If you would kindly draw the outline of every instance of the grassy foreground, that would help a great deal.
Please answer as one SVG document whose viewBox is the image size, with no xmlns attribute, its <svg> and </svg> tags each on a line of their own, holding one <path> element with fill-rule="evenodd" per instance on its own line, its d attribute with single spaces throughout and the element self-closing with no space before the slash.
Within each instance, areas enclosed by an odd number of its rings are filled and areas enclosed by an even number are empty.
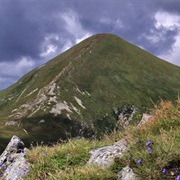
<svg viewBox="0 0 180 180">
<path fill-rule="evenodd" d="M 32 147 L 27 156 L 32 165 L 26 179 L 43 179 L 54 180 L 58 179 L 67 180 L 65 179 L 74 180 L 91 180 L 108 179 L 110 180 L 117 179 L 117 172 L 127 165 L 130 166 L 140 179 L 151 179 L 155 180 L 162 179 L 176 179 L 180 172 L 180 103 L 180 99 L 178 99 L 175 105 L 170 102 L 166 102 L 162 101 L 152 112 L 153 115 L 151 120 L 141 126 L 130 126 L 122 132 L 114 132 L 110 135 L 104 137 L 101 141 L 95 140 L 89 140 L 79 137 L 75 138 L 63 143 L 58 143 L 49 147 L 41 145 L 36 147 Z M 104 170 L 98 167 L 85 165 L 89 157 L 89 151 L 94 148 L 100 147 L 112 144 L 118 140 L 123 138 L 127 138 L 129 150 L 122 159 L 115 160 L 115 164 L 108 170 Z"/>
</svg>

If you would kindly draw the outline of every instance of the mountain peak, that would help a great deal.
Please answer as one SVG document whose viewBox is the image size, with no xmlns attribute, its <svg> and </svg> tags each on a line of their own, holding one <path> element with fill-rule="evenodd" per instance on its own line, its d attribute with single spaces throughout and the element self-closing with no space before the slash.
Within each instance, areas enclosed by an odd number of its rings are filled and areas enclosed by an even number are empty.
<svg viewBox="0 0 180 180">
<path fill-rule="evenodd" d="M 56 140 L 59 138 L 67 138 L 67 136 L 76 136 L 81 130 L 88 136 L 92 135 L 91 133 L 101 133 L 112 130 L 115 126 L 117 120 L 115 115 L 113 109 L 121 110 L 127 104 L 137 107 L 141 112 L 151 107 L 153 102 L 157 102 L 160 99 L 175 100 L 179 91 L 180 83 L 180 68 L 164 61 L 139 48 L 115 35 L 109 34 L 98 34 L 90 37 L 58 56 L 54 58 L 42 66 L 33 70 L 25 75 L 16 83 L 10 87 L 0 92 L 0 109 L 1 113 L 0 122 L 1 127 L 0 130 L 6 134 L 6 136 L 10 136 L 15 133 L 22 138 L 27 138 L 27 133 L 22 133 L 24 128 L 33 140 L 47 140 Z"/>
</svg>

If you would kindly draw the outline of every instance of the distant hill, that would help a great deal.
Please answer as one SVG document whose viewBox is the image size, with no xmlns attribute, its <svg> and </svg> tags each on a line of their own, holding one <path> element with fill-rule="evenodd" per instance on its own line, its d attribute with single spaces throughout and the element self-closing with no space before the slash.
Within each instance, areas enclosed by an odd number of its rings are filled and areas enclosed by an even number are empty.
<svg viewBox="0 0 180 180">
<path fill-rule="evenodd" d="M 93 132 L 101 132 L 115 128 L 116 120 L 113 114 L 113 109 L 122 107 L 127 104 L 133 105 L 137 107 L 141 110 L 148 108 L 161 99 L 168 100 L 176 100 L 180 89 L 180 67 L 171 64 L 160 59 L 132 44 L 114 35 L 108 34 L 97 34 L 85 40 L 41 66 L 33 70 L 21 78 L 18 82 L 6 89 L 0 92 L 0 139 L 6 141 L 13 133 L 19 136 L 25 141 L 37 140 L 41 141 L 52 141 L 60 138 L 64 139 L 84 132 L 84 135 L 91 136 Z"/>
</svg>

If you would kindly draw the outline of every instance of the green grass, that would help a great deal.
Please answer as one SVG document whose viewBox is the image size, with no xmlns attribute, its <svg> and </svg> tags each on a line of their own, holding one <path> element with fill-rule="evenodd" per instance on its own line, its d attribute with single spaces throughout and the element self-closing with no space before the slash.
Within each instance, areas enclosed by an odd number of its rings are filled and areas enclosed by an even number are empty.
<svg viewBox="0 0 180 180">
<path fill-rule="evenodd" d="M 132 137 L 129 142 L 129 151 L 125 157 L 126 161 L 134 170 L 134 172 L 142 178 L 151 179 L 171 179 L 170 170 L 171 172 L 173 168 L 178 169 L 180 168 L 179 160 L 180 162 L 180 138 L 179 134 L 180 130 L 180 101 L 178 100 L 177 104 L 173 106 L 170 102 L 166 102 L 162 101 L 159 107 L 155 109 L 153 119 L 142 126 L 126 131 L 130 131 Z M 165 175 L 161 172 L 164 168 L 168 171 Z M 137 161 L 141 158 L 142 163 L 138 165 Z M 152 144 L 148 146 L 145 144 L 150 141 Z M 147 152 L 148 148 L 152 149 L 150 153 Z M 174 176 L 179 174 L 176 173 Z"/>
<path fill-rule="evenodd" d="M 91 141 L 82 138 L 80 139 L 72 139 L 65 143 L 54 145 L 53 147 L 39 146 L 32 149 L 28 155 L 29 161 L 33 163 L 32 170 L 31 168 L 30 173 L 27 178 L 28 179 L 36 179 L 40 178 L 47 179 L 58 179 L 60 176 L 62 180 L 65 179 L 82 179 L 87 176 L 87 179 L 93 179 L 114 178 L 115 176 L 114 172 L 104 170 L 98 167 L 95 167 L 87 166 L 86 163 L 89 157 L 89 151 L 92 149 L 105 145 L 107 145 L 107 143 L 93 140 Z"/>
<path fill-rule="evenodd" d="M 57 143 L 56 145 L 49 147 L 42 145 L 32 148 L 27 156 L 32 165 L 27 179 L 51 179 L 55 180 L 60 178 L 62 179 L 77 180 L 88 179 L 86 180 L 103 179 L 101 180 L 110 179 L 117 179 L 117 172 L 127 165 L 131 167 L 136 175 L 141 179 L 158 180 L 175 178 L 178 174 L 180 166 L 180 134 L 179 136 L 180 128 L 180 101 L 179 99 L 175 105 L 169 102 L 162 101 L 151 113 L 153 114 L 153 118 L 143 125 L 141 126 L 130 126 L 122 132 L 115 131 L 110 135 L 105 135 L 102 140 L 89 140 L 82 138 L 78 138 L 70 139 L 66 142 L 62 143 Z M 128 136 L 128 152 L 121 158 L 116 158 L 114 164 L 109 169 L 105 170 L 92 165 L 88 166 L 86 163 L 89 157 L 89 151 L 95 148 L 109 145 Z M 167 173 L 163 174 L 162 171 L 165 167 Z M 136 163 L 140 159 L 142 160 L 141 164 Z M 148 148 L 152 149 L 150 153 L 147 152 Z M 146 143 L 148 142 L 152 142 L 147 147 Z M 175 172 L 172 177 L 171 172 Z"/>
</svg>

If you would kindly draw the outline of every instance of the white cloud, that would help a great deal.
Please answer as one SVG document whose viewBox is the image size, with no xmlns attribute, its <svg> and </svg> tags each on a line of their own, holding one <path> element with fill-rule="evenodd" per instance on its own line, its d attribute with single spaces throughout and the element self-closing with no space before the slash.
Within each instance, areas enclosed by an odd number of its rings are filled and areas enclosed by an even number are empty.
<svg viewBox="0 0 180 180">
<path fill-rule="evenodd" d="M 56 16 L 61 19 L 64 23 L 64 27 L 65 29 L 69 34 L 74 36 L 76 44 L 77 43 L 78 43 L 84 39 L 92 35 L 92 33 L 84 29 L 80 21 L 80 19 L 79 15 L 75 12 L 71 10 L 69 10 L 61 14 L 57 14 Z"/>
<path fill-rule="evenodd" d="M 33 62 L 30 58 L 24 57 L 23 56 L 20 60 L 13 62 L 1 62 L 0 65 L 0 75 L 15 77 L 21 76 L 26 72 L 32 69 L 35 65 L 34 60 Z"/>
<path fill-rule="evenodd" d="M 180 66 L 180 31 L 176 37 L 176 41 L 174 45 L 173 44 L 173 48 L 171 52 L 164 53 L 159 56 L 161 58 L 170 62 L 179 66 Z"/>
<path fill-rule="evenodd" d="M 125 27 L 121 19 L 118 19 L 114 22 L 113 27 L 114 25 L 113 30 L 113 31 L 116 30 L 123 29 Z"/>
<path fill-rule="evenodd" d="M 171 30 L 175 29 L 175 27 L 178 31 L 178 33 L 175 38 L 175 42 L 173 46 L 172 51 L 169 51 L 164 53 L 160 55 L 159 56 L 159 57 L 168 61 L 172 63 L 180 66 L 180 16 L 176 14 L 172 14 L 167 12 L 157 12 L 155 16 L 156 22 L 156 28 L 160 28 L 162 27 L 167 28 Z M 159 37 L 162 38 L 164 37 Z"/>
<path fill-rule="evenodd" d="M 77 38 L 76 40 L 76 44 L 79 43 L 85 39 L 91 36 L 92 35 L 88 33 L 86 34 L 80 38 Z"/>
<path fill-rule="evenodd" d="M 57 46 L 56 46 L 52 44 L 49 44 L 45 45 L 46 46 L 42 49 L 46 49 L 39 55 L 42 57 L 46 57 L 50 55 L 55 53 L 57 49 Z"/>
<path fill-rule="evenodd" d="M 59 35 L 57 34 L 49 34 L 47 35 L 46 35 L 43 42 L 41 46 L 41 49 L 40 56 L 44 58 L 53 56 L 56 52 L 58 48 L 56 45 L 55 46 L 53 42 L 55 42 L 53 41 L 58 42 L 59 40 Z"/>
<path fill-rule="evenodd" d="M 125 26 L 121 19 L 120 18 L 114 19 L 115 20 L 108 18 L 110 17 L 104 17 L 100 18 L 99 22 L 101 23 L 112 27 L 112 32 L 125 28 Z"/>
<path fill-rule="evenodd" d="M 31 60 L 32 59 L 26 57 L 22 57 L 21 59 L 14 62 L 1 62 L 0 65 L 0 90 L 5 88 L 9 86 L 11 84 L 15 83 L 19 77 L 20 77 L 26 73 L 31 70 L 35 67 L 35 62 Z"/>
<path fill-rule="evenodd" d="M 108 17 L 101 17 L 99 21 L 100 23 L 110 25 L 112 22 L 112 20 Z"/>
<path fill-rule="evenodd" d="M 65 26 L 66 31 L 67 31 L 71 34 L 75 36 L 77 38 L 78 38 L 85 35 L 87 33 L 83 28 L 79 20 L 78 14 L 71 10 L 68 11 L 64 13 L 60 14 L 60 18 L 65 22 L 64 28 Z"/>
<path fill-rule="evenodd" d="M 65 29 L 66 33 L 64 37 L 63 37 L 60 33 L 58 37 L 62 37 L 58 39 L 61 44 L 63 43 L 64 44 L 60 47 L 59 48 L 59 52 L 61 52 L 61 53 L 67 50 L 73 46 L 74 45 L 91 36 L 92 34 L 92 33 L 84 29 L 80 21 L 80 19 L 79 15 L 75 12 L 73 10 L 69 9 L 70 10 L 63 12 L 65 13 L 60 13 L 53 15 L 57 18 L 57 22 L 58 20 L 63 23 L 59 23 L 60 29 L 63 28 Z M 58 50 L 57 49 L 55 46 L 55 49 L 51 48 L 51 52 L 53 53 Z"/>
<path fill-rule="evenodd" d="M 22 57 L 18 63 L 17 63 L 16 67 L 19 69 L 23 69 L 26 68 L 24 69 L 28 68 L 28 69 L 34 66 L 34 60 L 33 62 L 30 58 L 24 57 L 23 58 Z"/>
<path fill-rule="evenodd" d="M 154 44 L 159 42 L 163 42 L 162 43 L 166 41 L 166 35 L 167 31 L 171 30 L 175 30 L 180 27 L 180 16 L 173 14 L 171 14 L 167 12 L 159 11 L 161 12 L 157 12 L 154 17 L 155 19 L 155 28 L 157 29 L 151 29 L 150 32 L 142 34 L 141 38 L 142 37 L 150 41 L 150 42 Z"/>
<path fill-rule="evenodd" d="M 67 50 L 73 46 L 73 45 L 72 41 L 66 41 L 66 42 L 61 49 L 61 52 L 63 52 Z"/>
<path fill-rule="evenodd" d="M 159 28 L 163 26 L 164 27 L 169 29 L 173 29 L 177 26 L 180 26 L 180 16 L 175 14 L 173 14 L 166 12 L 161 11 L 159 12 L 158 12 L 155 14 L 156 24 L 155 23 L 156 28 Z"/>
<path fill-rule="evenodd" d="M 3 83 L 4 83 L 8 80 L 9 82 L 9 78 L 1 77 L 0 78 L 0 84 Z"/>
<path fill-rule="evenodd" d="M 15 83 L 15 80 L 13 78 L 7 77 L 0 77 L 0 90 L 6 88 L 7 87 L 11 84 Z"/>
<path fill-rule="evenodd" d="M 141 38 L 142 37 L 146 39 L 152 43 L 154 44 L 160 42 L 161 40 L 161 42 L 165 41 L 166 35 L 165 37 L 166 33 L 166 32 L 165 28 L 163 31 L 163 29 L 159 32 L 156 31 L 152 29 L 150 30 L 150 34 L 145 34 L 147 33 L 142 34 Z"/>
<path fill-rule="evenodd" d="M 74 45 L 72 41 L 71 40 L 67 40 L 66 42 L 61 49 L 60 53 L 61 51 L 61 53 L 69 49 Z M 90 36 L 92 35 L 88 33 L 86 34 L 80 38 L 75 39 L 75 44 L 78 44 L 79 43 Z"/>
</svg>

